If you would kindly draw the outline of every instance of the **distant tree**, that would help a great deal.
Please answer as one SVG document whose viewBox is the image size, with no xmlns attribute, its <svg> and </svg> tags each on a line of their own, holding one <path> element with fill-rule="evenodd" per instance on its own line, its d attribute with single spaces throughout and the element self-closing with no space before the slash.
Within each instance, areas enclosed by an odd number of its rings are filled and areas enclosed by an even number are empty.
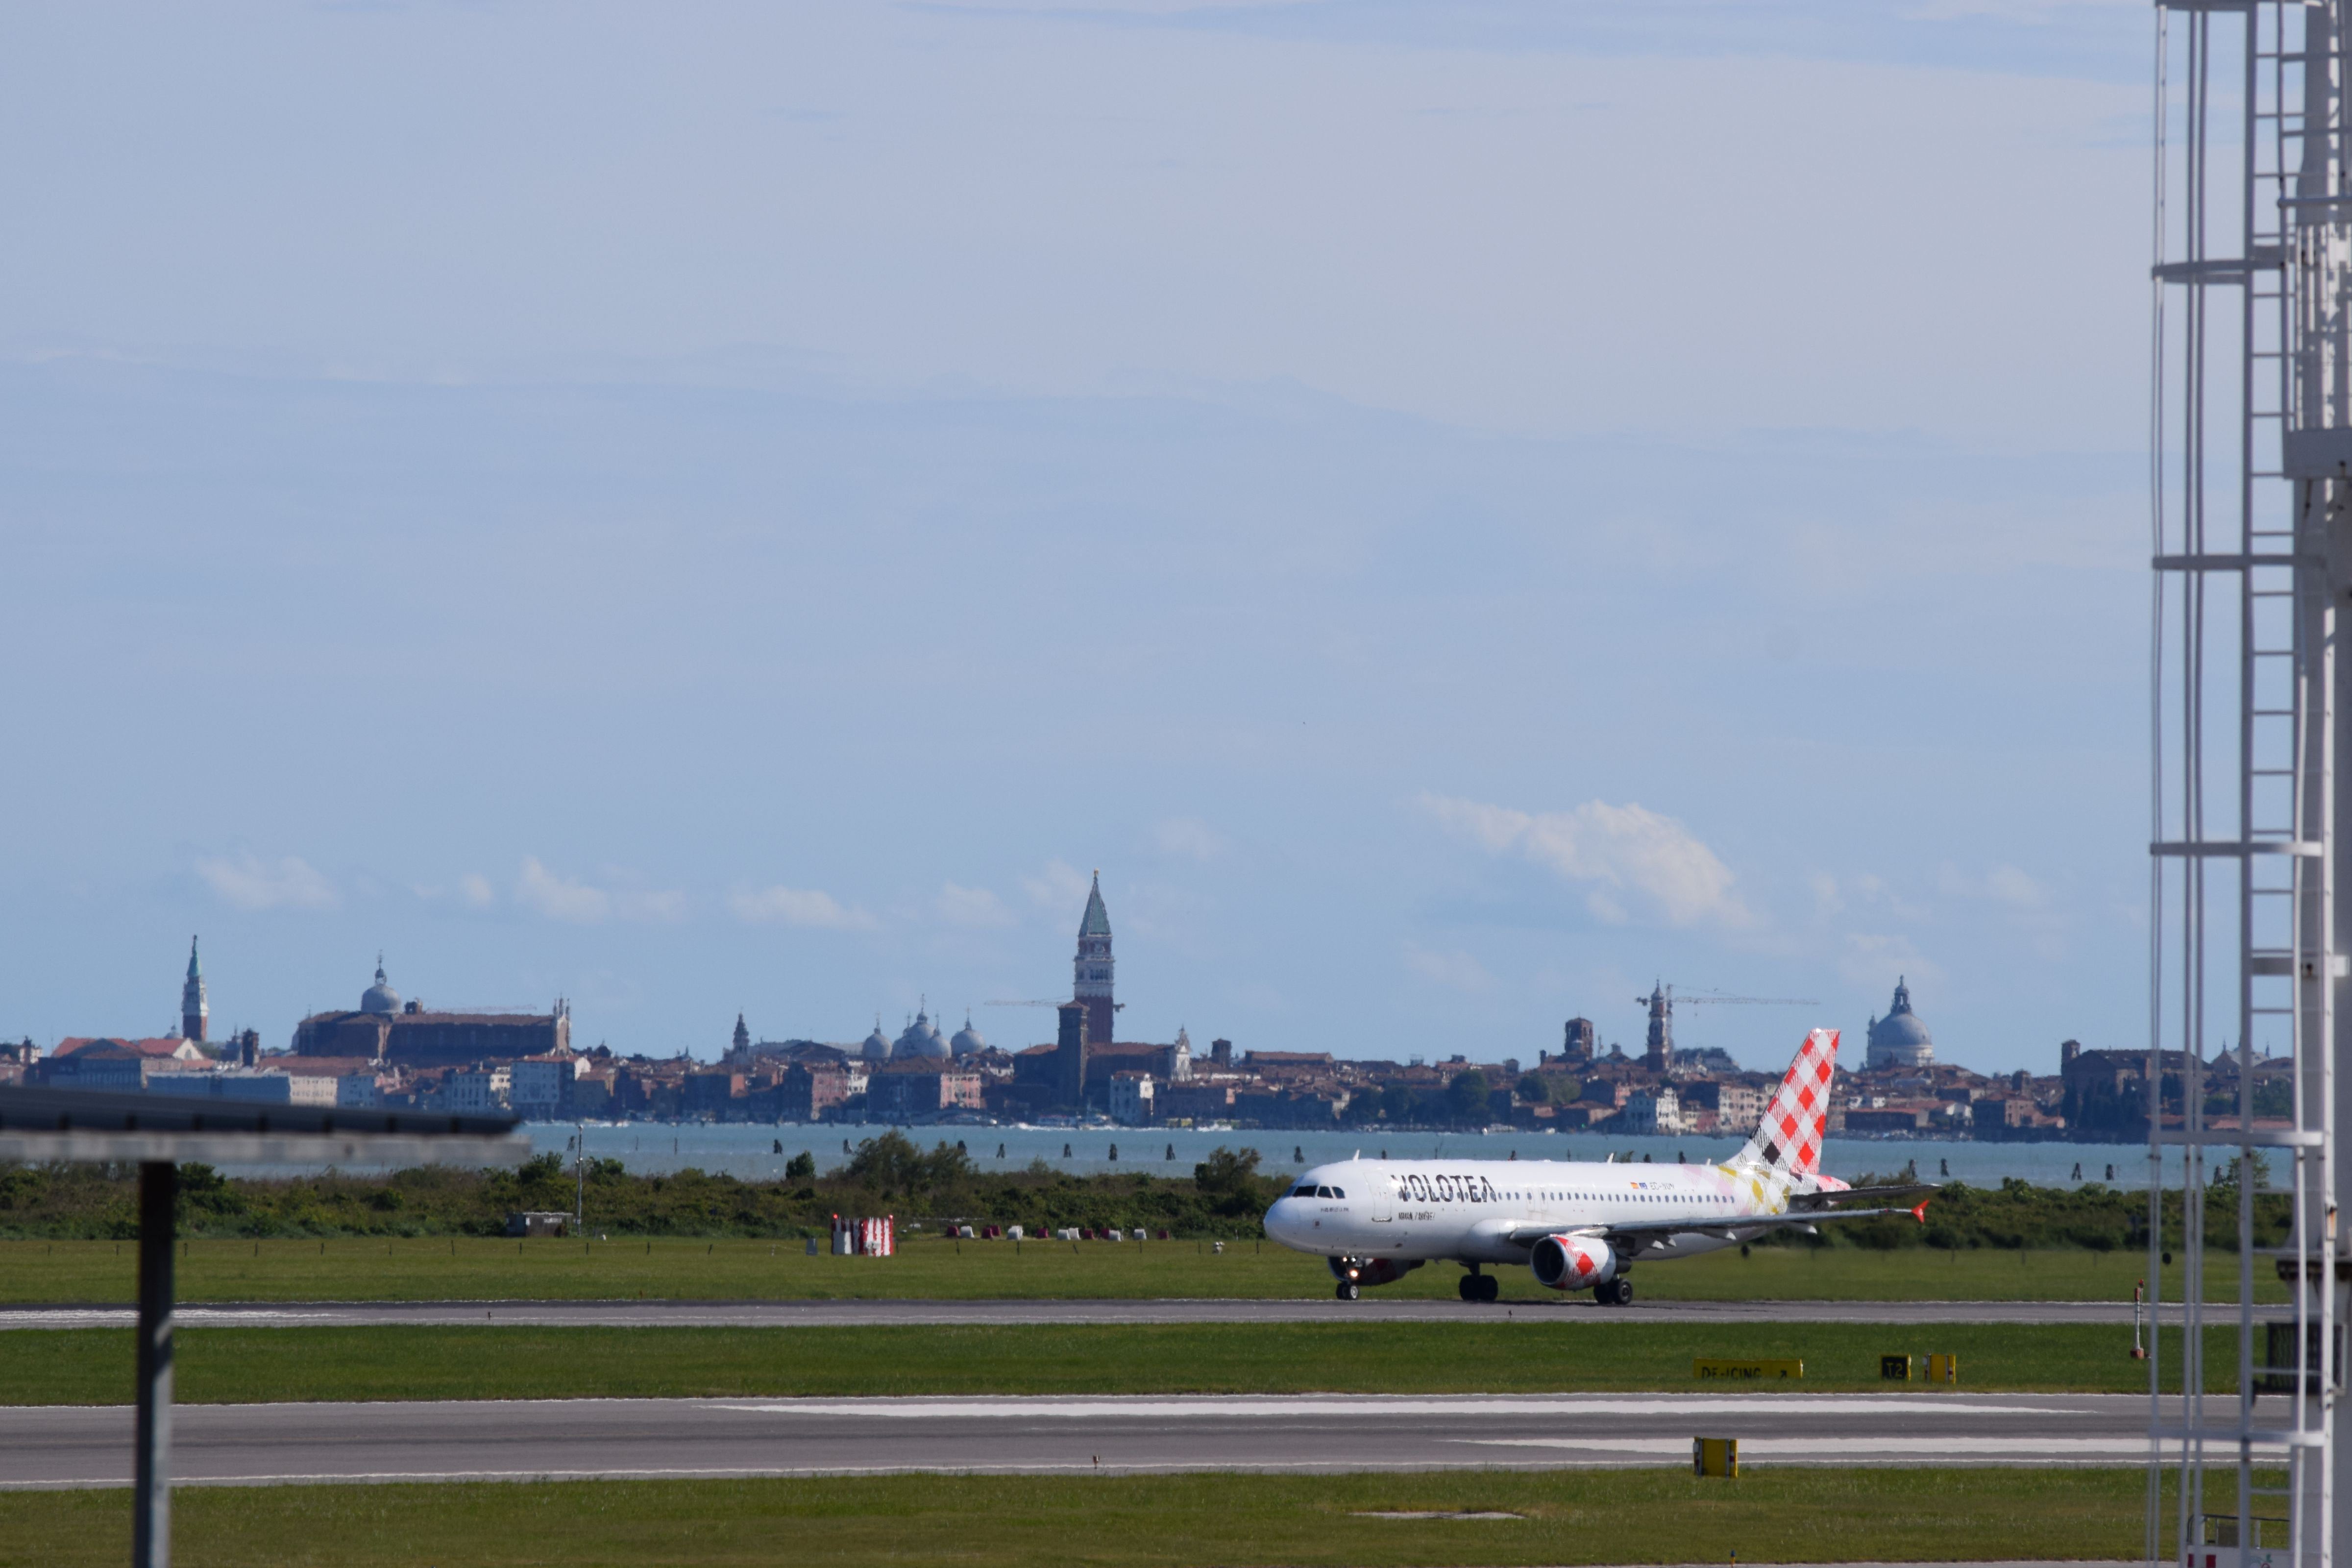
<svg viewBox="0 0 2352 1568">
<path fill-rule="evenodd" d="M 1194 1166 L 1193 1175 L 1196 1186 L 1204 1194 L 1223 1194 L 1249 1186 L 1255 1181 L 1261 1156 L 1255 1149 L 1236 1151 L 1221 1144 L 1213 1149 L 1204 1160 Z"/>
<path fill-rule="evenodd" d="M 977 1173 L 966 1152 L 940 1142 L 928 1154 L 904 1135 L 894 1130 L 859 1142 L 847 1164 L 833 1173 L 836 1177 L 878 1191 L 928 1192 L 956 1184 Z"/>
<path fill-rule="evenodd" d="M 1261 1157 L 1255 1150 L 1235 1151 L 1220 1144 L 1194 1167 L 1194 1183 L 1203 1204 L 1215 1214 L 1230 1217 L 1256 1216 L 1271 1200 L 1270 1184 L 1256 1174 Z"/>
<path fill-rule="evenodd" d="M 1543 1078 L 1535 1074 L 1523 1074 L 1517 1080 L 1515 1090 L 1520 1100 L 1528 1103 L 1543 1103 L 1549 1097 L 1549 1086 Z"/>
<path fill-rule="evenodd" d="M 784 1177 L 789 1182 L 807 1183 L 814 1179 L 816 1168 L 813 1153 L 804 1151 L 790 1158 L 784 1168 Z"/>
<path fill-rule="evenodd" d="M 1454 1076 L 1447 1086 L 1446 1098 L 1454 1121 L 1459 1122 L 1484 1121 L 1488 1110 L 1490 1089 L 1486 1076 L 1475 1068 Z"/>
</svg>

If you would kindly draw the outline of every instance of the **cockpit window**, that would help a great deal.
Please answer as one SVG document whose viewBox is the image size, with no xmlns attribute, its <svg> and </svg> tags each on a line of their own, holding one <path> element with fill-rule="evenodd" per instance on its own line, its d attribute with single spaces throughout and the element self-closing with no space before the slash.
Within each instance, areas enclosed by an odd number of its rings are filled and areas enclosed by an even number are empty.
<svg viewBox="0 0 2352 1568">
<path fill-rule="evenodd" d="M 1312 1197 L 1316 1195 L 1316 1188 L 1312 1184 L 1299 1185 L 1289 1195 L 1297 1197 Z"/>
<path fill-rule="evenodd" d="M 1333 1195 L 1332 1190 L 1327 1186 L 1318 1186 L 1315 1190 L 1314 1196 L 1328 1198 Z"/>
<path fill-rule="evenodd" d="M 1345 1199 L 1344 1189 L 1334 1187 L 1330 1189 L 1331 1196 L 1337 1199 Z"/>
</svg>

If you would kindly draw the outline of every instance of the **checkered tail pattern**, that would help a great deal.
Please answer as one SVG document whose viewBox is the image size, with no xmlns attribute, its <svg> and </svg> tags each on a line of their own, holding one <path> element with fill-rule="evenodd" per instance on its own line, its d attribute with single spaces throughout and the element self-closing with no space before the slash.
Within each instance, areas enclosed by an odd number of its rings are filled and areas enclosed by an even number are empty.
<svg viewBox="0 0 2352 1568">
<path fill-rule="evenodd" d="M 1800 1049 L 1742 1156 L 1778 1171 L 1798 1175 L 1818 1174 L 1839 1037 L 1838 1030 L 1822 1028 L 1811 1031 Z"/>
</svg>

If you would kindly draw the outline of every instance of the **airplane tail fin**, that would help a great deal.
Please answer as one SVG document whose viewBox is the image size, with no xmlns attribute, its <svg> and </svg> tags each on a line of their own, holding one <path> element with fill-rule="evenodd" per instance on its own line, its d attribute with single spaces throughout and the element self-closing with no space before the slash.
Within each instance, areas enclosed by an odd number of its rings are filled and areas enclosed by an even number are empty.
<svg viewBox="0 0 2352 1568">
<path fill-rule="evenodd" d="M 1764 1113 L 1757 1131 L 1738 1155 L 1737 1163 L 1753 1163 L 1792 1174 L 1817 1174 L 1819 1168 L 1840 1032 L 1819 1027 L 1810 1032 Z"/>
</svg>

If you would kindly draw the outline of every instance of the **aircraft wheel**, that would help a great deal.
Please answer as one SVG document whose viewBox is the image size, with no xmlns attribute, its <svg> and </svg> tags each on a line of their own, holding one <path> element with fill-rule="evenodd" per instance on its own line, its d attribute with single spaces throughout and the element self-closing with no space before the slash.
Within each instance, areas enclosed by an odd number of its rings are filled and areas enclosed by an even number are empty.
<svg viewBox="0 0 2352 1568">
<path fill-rule="evenodd" d="M 1498 1276 L 1479 1276 L 1478 1279 L 1479 1287 L 1478 1300 L 1486 1302 L 1494 1302 L 1499 1299 L 1500 1282 Z"/>
<path fill-rule="evenodd" d="M 1633 1289 L 1629 1279 L 1620 1278 L 1613 1281 L 1612 1304 L 1622 1307 L 1630 1305 L 1633 1299 Z"/>
<path fill-rule="evenodd" d="M 1343 1301 L 1353 1301 L 1360 1298 L 1360 1287 L 1353 1281 L 1341 1281 L 1337 1285 L 1336 1291 L 1337 1299 Z"/>
<path fill-rule="evenodd" d="M 1457 1288 L 1460 1298 L 1466 1302 L 1475 1302 L 1481 1299 L 1478 1293 L 1482 1276 L 1465 1274 L 1458 1282 Z"/>
</svg>

